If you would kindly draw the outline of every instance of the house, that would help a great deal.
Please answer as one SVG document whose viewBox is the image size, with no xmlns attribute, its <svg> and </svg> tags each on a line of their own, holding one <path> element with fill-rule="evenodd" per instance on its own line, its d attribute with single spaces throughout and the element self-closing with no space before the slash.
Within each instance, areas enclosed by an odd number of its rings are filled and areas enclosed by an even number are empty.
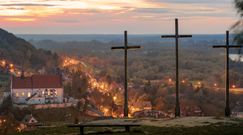
<svg viewBox="0 0 243 135">
<path fill-rule="evenodd" d="M 24 104 L 28 105 L 33 104 L 43 104 L 62 103 L 63 101 L 63 94 L 62 80 L 61 76 L 57 75 L 33 75 L 29 77 L 11 77 L 11 94 L 12 102 L 15 104 Z"/>
<path fill-rule="evenodd" d="M 6 121 L 6 117 L 0 115 L 0 127 L 4 125 L 5 124 L 7 120 Z"/>
<path fill-rule="evenodd" d="M 243 94 L 243 88 L 230 88 L 230 93 L 237 95 L 239 95 Z"/>
<path fill-rule="evenodd" d="M 1 91 L 0 89 L 0 107 L 3 103 L 5 99 L 6 100 L 10 95 L 10 92 L 5 91 Z"/>
<path fill-rule="evenodd" d="M 243 62 L 243 55 L 241 54 L 229 54 L 229 58 L 233 61 L 239 62 Z"/>
<path fill-rule="evenodd" d="M 130 103 L 130 106 L 129 106 L 131 113 L 132 114 L 136 112 L 138 112 L 142 110 L 151 110 L 152 109 L 152 105 L 151 102 L 145 101 L 140 101 L 138 102 Z"/>
<path fill-rule="evenodd" d="M 142 111 L 138 111 L 132 114 L 133 117 L 136 118 L 150 117 L 157 118 L 169 118 L 170 116 L 170 115 L 162 111 L 154 110 L 140 110 Z"/>
<path fill-rule="evenodd" d="M 22 121 L 24 123 L 27 125 L 34 125 L 38 123 L 38 121 L 34 118 L 32 114 L 29 114 L 25 116 Z"/>
<path fill-rule="evenodd" d="M 235 117 L 239 118 L 243 118 L 243 101 L 241 100 L 239 101 L 237 101 L 235 106 L 232 110 L 232 116 Z"/>
<path fill-rule="evenodd" d="M 202 88 L 203 88 L 203 82 L 199 81 L 192 81 L 190 82 L 194 90 L 198 90 Z"/>
</svg>

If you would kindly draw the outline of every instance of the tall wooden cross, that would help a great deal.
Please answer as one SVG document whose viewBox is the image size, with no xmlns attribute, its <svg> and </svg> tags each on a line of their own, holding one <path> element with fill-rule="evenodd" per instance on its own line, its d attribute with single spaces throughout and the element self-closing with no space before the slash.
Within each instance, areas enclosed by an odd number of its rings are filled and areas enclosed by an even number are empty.
<svg viewBox="0 0 243 135">
<path fill-rule="evenodd" d="M 229 49 L 232 48 L 239 48 L 243 47 L 239 45 L 234 45 L 234 46 L 229 44 L 229 31 L 226 31 L 226 45 L 216 45 L 212 47 L 215 48 L 225 48 L 226 50 L 226 59 L 225 57 L 226 61 L 225 68 L 226 72 L 225 70 L 226 76 L 225 81 L 226 85 L 225 102 L 225 115 L 226 117 L 230 117 L 231 113 L 230 109 L 229 92 L 230 87 L 229 78 Z"/>
<path fill-rule="evenodd" d="M 112 50 L 119 49 L 123 49 L 124 51 L 124 69 L 125 67 L 124 74 L 125 72 L 124 76 L 125 74 L 124 83 L 124 117 L 128 117 L 128 92 L 127 77 L 127 53 L 129 49 L 138 49 L 142 47 L 138 46 L 128 46 L 127 31 L 125 31 L 124 34 L 124 46 L 112 47 L 111 48 Z"/>
<path fill-rule="evenodd" d="M 176 50 L 175 52 L 176 56 L 176 102 L 175 113 L 175 117 L 180 117 L 180 109 L 179 94 L 179 38 L 189 38 L 193 36 L 191 35 L 179 35 L 179 30 L 178 19 L 175 19 L 175 35 L 164 35 L 160 37 L 163 38 L 175 38 Z"/>
</svg>

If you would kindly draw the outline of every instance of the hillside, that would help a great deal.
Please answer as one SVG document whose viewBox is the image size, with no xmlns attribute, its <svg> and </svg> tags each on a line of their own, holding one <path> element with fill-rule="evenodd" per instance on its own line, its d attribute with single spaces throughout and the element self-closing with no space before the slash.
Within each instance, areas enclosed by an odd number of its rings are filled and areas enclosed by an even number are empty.
<svg viewBox="0 0 243 135">
<path fill-rule="evenodd" d="M 95 121 L 90 123 L 101 123 L 105 124 L 116 123 L 120 123 L 141 124 L 141 127 L 137 127 L 131 128 L 131 132 L 124 132 L 124 128 L 112 128 L 108 127 L 100 128 L 87 128 L 84 130 L 85 134 L 99 135 L 103 134 L 118 135 L 171 135 L 226 135 L 242 135 L 243 132 L 242 127 L 242 119 L 225 118 L 203 117 L 186 117 L 188 118 L 166 119 L 159 119 L 161 120 L 155 119 L 135 120 L 131 119 L 127 120 L 117 119 L 119 120 L 111 120 Z M 50 127 L 44 128 L 40 128 L 34 131 L 30 131 L 17 133 L 10 135 L 33 135 L 31 134 L 40 135 L 46 134 L 51 135 L 57 135 L 55 134 L 64 135 L 74 135 L 79 133 L 79 128 L 69 128 L 65 125 L 63 126 Z"/>
<path fill-rule="evenodd" d="M 22 66 L 23 64 L 24 68 L 32 69 L 40 69 L 44 67 L 45 67 L 46 71 L 52 72 L 57 66 L 58 64 L 58 58 L 57 54 L 54 54 L 50 51 L 46 51 L 42 49 L 38 49 L 36 48 L 31 44 L 23 39 L 17 37 L 13 34 L 6 31 L 2 29 L 0 29 L 0 57 L 7 60 L 12 62 L 17 65 Z"/>
</svg>

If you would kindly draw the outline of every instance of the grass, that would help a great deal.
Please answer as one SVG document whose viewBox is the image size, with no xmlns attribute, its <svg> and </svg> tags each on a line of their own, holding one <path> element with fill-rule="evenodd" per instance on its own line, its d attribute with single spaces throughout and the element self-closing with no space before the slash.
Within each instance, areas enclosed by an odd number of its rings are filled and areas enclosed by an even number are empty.
<svg viewBox="0 0 243 135">
<path fill-rule="evenodd" d="M 243 133 L 243 124 L 242 122 L 238 124 L 231 124 L 219 123 L 207 126 L 193 127 L 187 128 L 189 127 L 158 127 L 144 126 L 136 128 L 132 128 L 131 132 L 130 133 L 122 132 L 124 130 L 121 128 L 92 128 L 86 128 L 85 131 L 86 134 L 95 135 L 242 135 Z M 63 127 L 47 128 L 38 129 L 34 131 L 30 131 L 21 133 L 16 133 L 11 135 L 76 135 L 80 132 L 78 128 L 69 128 L 62 126 Z"/>
</svg>

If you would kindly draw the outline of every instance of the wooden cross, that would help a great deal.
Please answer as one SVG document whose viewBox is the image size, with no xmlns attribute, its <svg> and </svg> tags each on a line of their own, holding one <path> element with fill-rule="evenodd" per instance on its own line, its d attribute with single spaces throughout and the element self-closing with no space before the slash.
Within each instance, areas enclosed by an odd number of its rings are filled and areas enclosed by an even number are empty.
<svg viewBox="0 0 243 135">
<path fill-rule="evenodd" d="M 179 38 L 189 38 L 193 36 L 191 35 L 179 35 L 179 30 L 178 19 L 175 19 L 175 35 L 164 35 L 160 37 L 163 38 L 175 38 L 176 49 L 175 54 L 176 52 L 176 102 L 175 113 L 175 117 L 180 117 L 180 109 L 179 94 Z"/>
<path fill-rule="evenodd" d="M 123 49 L 124 51 L 124 66 L 125 70 L 124 71 L 125 75 L 124 82 L 124 117 L 128 117 L 128 110 L 129 112 L 128 107 L 128 92 L 127 88 L 128 90 L 127 79 L 127 53 L 129 49 L 138 49 L 142 47 L 138 46 L 128 46 L 127 31 L 125 31 L 124 34 L 124 46 L 112 47 L 111 48 L 112 50 L 119 49 Z"/>
<path fill-rule="evenodd" d="M 215 48 L 225 48 L 226 50 L 226 59 L 225 57 L 226 61 L 225 67 L 226 79 L 225 77 L 226 81 L 225 79 L 226 85 L 225 102 L 225 115 L 226 117 L 230 117 L 231 113 L 230 109 L 229 92 L 230 87 L 229 78 L 229 49 L 232 48 L 240 48 L 243 46 L 239 45 L 229 45 L 229 31 L 226 31 L 226 45 L 216 45 L 212 47 Z"/>
</svg>

